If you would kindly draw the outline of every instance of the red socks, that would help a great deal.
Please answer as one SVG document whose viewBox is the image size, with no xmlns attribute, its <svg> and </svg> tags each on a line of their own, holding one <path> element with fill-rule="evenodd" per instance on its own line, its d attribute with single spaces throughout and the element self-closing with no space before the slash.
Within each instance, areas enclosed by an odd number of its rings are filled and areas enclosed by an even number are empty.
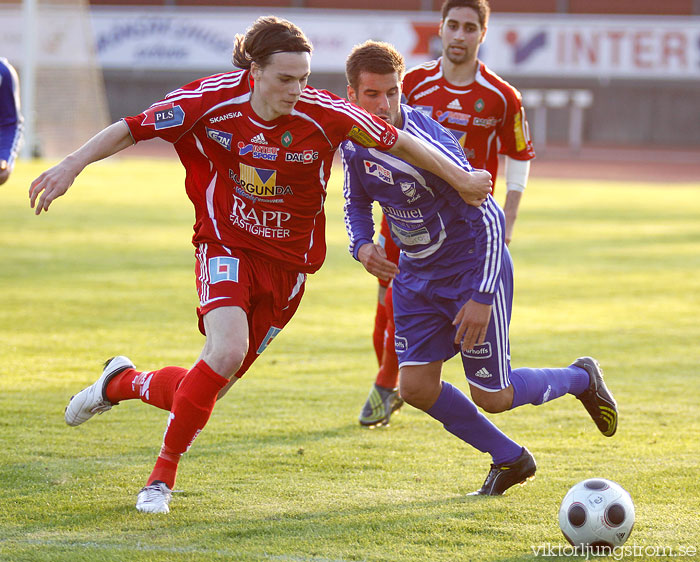
<svg viewBox="0 0 700 562">
<path fill-rule="evenodd" d="M 379 370 L 375 382 L 379 386 L 390 389 L 396 388 L 398 384 L 398 359 L 395 350 L 394 340 L 395 332 L 395 325 L 393 319 L 392 287 L 388 286 L 385 299 L 385 329 L 383 333 L 383 353 L 381 357 Z"/>
<path fill-rule="evenodd" d="M 384 347 L 385 330 L 387 321 L 386 308 L 384 304 L 378 302 L 375 317 L 375 324 L 373 334 L 373 343 L 378 362 L 381 366 Z"/>
<path fill-rule="evenodd" d="M 171 412 L 174 395 L 188 372 L 184 367 L 169 366 L 156 371 L 146 372 L 139 372 L 133 369 L 127 369 L 114 377 L 107 386 L 106 391 L 107 399 L 114 404 L 123 400 L 140 399 L 144 402 Z"/>
<path fill-rule="evenodd" d="M 162 448 L 153 471 L 148 480 L 147 485 L 159 479 L 172 489 L 174 485 L 178 463 L 181 455 L 188 450 L 191 444 L 207 423 L 215 404 L 219 391 L 228 384 L 229 380 L 213 371 L 204 361 L 200 360 L 184 377 L 173 399 L 171 412 L 165 434 Z"/>
</svg>

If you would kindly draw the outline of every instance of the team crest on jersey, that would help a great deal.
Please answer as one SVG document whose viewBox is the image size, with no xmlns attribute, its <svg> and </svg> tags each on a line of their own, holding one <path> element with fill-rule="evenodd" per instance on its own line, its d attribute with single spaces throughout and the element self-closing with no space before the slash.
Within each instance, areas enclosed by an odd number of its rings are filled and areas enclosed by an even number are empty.
<svg viewBox="0 0 700 562">
<path fill-rule="evenodd" d="M 394 184 L 392 172 L 379 164 L 375 162 L 364 160 L 365 173 L 372 176 L 378 177 L 382 181 L 389 184 Z"/>
<path fill-rule="evenodd" d="M 353 126 L 347 135 L 350 138 L 367 148 L 376 147 L 378 144 L 369 134 L 362 130 L 357 126 L 353 125 Z"/>
<path fill-rule="evenodd" d="M 290 186 L 284 186 L 276 185 L 277 175 L 277 171 L 249 166 L 240 162 L 240 175 L 235 174 L 232 169 L 228 171 L 231 179 L 240 185 L 244 192 L 253 196 L 263 198 L 277 197 L 287 195 L 294 195 Z"/>
<path fill-rule="evenodd" d="M 206 127 L 206 135 L 209 139 L 213 140 L 229 151 L 231 150 L 232 134 L 217 130 Z"/>
<path fill-rule="evenodd" d="M 270 161 L 274 161 L 277 159 L 279 148 L 250 143 L 245 145 L 242 141 L 238 143 L 239 156 L 243 156 L 252 153 L 252 157 L 258 159 L 262 159 Z"/>
<path fill-rule="evenodd" d="M 171 103 L 166 105 L 162 105 L 150 108 L 145 111 L 145 117 L 141 124 L 154 126 L 157 131 L 158 130 L 180 126 L 184 123 L 185 114 L 182 108 L 178 105 Z"/>
<path fill-rule="evenodd" d="M 421 195 L 417 190 L 415 182 L 405 182 L 403 181 L 399 183 L 400 188 L 403 193 L 408 199 L 407 203 L 412 203 L 420 199 Z"/>
<path fill-rule="evenodd" d="M 396 135 L 392 132 L 388 130 L 382 134 L 382 141 L 385 145 L 389 145 L 394 143 L 396 139 Z"/>
<path fill-rule="evenodd" d="M 318 152 L 314 150 L 311 149 L 300 152 L 289 152 L 285 154 L 285 162 L 294 162 L 306 164 L 310 164 L 314 162 L 318 157 Z"/>
<path fill-rule="evenodd" d="M 285 131 L 281 138 L 281 144 L 286 148 L 287 148 L 291 145 L 293 141 L 293 137 L 291 133 L 289 131 Z"/>
<path fill-rule="evenodd" d="M 475 102 L 474 107 L 475 111 L 480 112 L 484 109 L 485 105 L 484 99 L 480 98 Z"/>
</svg>

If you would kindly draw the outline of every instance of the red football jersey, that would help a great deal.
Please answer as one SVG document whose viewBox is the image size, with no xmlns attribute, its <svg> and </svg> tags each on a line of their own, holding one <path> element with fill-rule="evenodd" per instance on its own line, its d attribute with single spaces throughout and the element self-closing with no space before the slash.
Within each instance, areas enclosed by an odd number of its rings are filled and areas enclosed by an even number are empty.
<svg viewBox="0 0 700 562">
<path fill-rule="evenodd" d="M 467 86 L 454 86 L 444 78 L 442 68 L 442 57 L 410 69 L 403 79 L 403 92 L 408 104 L 436 120 L 452 132 L 463 148 L 467 158 L 473 167 L 486 169 L 491 173 L 495 185 L 498 167 L 498 153 L 504 154 L 516 160 L 529 160 L 535 157 L 520 94 L 514 87 L 500 78 L 479 61 L 475 81 Z"/>
<path fill-rule="evenodd" d="M 365 146 L 388 150 L 397 140 L 397 131 L 393 126 L 329 92 L 306 87 L 291 114 L 267 122 L 257 116 L 250 105 L 251 85 L 248 71 L 238 71 L 206 77 L 176 90 L 140 114 L 124 118 L 135 141 L 159 137 L 173 144 L 186 170 L 186 191 L 195 208 L 194 245 L 211 242 L 256 253 L 297 271 L 312 273 L 322 265 L 326 254 L 324 201 L 333 158 L 339 143 L 348 138 Z"/>
</svg>

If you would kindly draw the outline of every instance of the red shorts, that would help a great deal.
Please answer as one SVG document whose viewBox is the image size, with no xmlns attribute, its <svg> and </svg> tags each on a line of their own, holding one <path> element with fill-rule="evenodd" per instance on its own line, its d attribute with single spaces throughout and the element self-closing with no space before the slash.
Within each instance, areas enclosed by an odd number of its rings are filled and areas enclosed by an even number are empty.
<svg viewBox="0 0 700 562">
<path fill-rule="evenodd" d="M 383 247 L 387 255 L 387 259 L 398 265 L 399 260 L 400 250 L 391 237 L 388 223 L 384 214 L 382 214 L 380 230 L 380 235 L 378 239 L 379 244 Z M 389 286 L 389 281 L 387 280 L 378 279 L 379 284 L 384 287 Z"/>
<path fill-rule="evenodd" d="M 236 376 L 240 378 L 290 320 L 299 306 L 305 287 L 306 274 L 291 271 L 263 258 L 214 244 L 201 244 L 196 251 L 196 281 L 200 304 L 197 310 L 200 331 L 206 336 L 203 321 L 204 315 L 215 308 L 233 306 L 241 307 L 247 314 L 249 329 L 249 346 L 247 355 Z"/>
</svg>

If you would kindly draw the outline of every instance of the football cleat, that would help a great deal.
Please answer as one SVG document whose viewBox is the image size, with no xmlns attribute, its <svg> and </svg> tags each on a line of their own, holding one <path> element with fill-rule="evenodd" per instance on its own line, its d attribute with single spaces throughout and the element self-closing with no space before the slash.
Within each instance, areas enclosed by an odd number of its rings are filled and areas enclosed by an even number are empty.
<svg viewBox="0 0 700 562">
<path fill-rule="evenodd" d="M 362 426 L 371 427 L 388 425 L 391 415 L 399 409 L 405 403 L 400 397 L 397 388 L 391 389 L 379 386 L 375 383 L 359 416 L 359 422 Z"/>
<path fill-rule="evenodd" d="M 100 414 L 110 409 L 115 405 L 107 400 L 105 392 L 108 383 L 118 374 L 129 368 L 135 368 L 133 364 L 127 357 L 118 356 L 108 360 L 105 364 L 102 374 L 93 384 L 74 395 L 65 409 L 65 419 L 67 424 L 71 426 L 77 426 L 88 420 L 96 414 Z"/>
<path fill-rule="evenodd" d="M 528 480 L 534 477 L 536 470 L 536 463 L 534 457 L 527 449 L 523 447 L 523 452 L 517 460 L 511 463 L 498 465 L 491 464 L 491 468 L 482 486 L 479 490 L 467 494 L 471 496 L 478 495 L 485 495 L 492 496 L 501 495 L 509 488 L 517 484 L 523 484 Z"/>
<path fill-rule="evenodd" d="M 148 513 L 170 513 L 169 504 L 172 497 L 172 492 L 168 486 L 162 481 L 157 480 L 141 489 L 137 498 L 136 509 L 141 512 Z"/>
<path fill-rule="evenodd" d="M 618 422 L 618 412 L 616 402 L 603 379 L 603 372 L 597 360 L 591 357 L 580 357 L 572 365 L 582 368 L 588 372 L 590 379 L 589 388 L 575 397 L 581 401 L 602 434 L 609 437 L 615 434 Z"/>
</svg>

